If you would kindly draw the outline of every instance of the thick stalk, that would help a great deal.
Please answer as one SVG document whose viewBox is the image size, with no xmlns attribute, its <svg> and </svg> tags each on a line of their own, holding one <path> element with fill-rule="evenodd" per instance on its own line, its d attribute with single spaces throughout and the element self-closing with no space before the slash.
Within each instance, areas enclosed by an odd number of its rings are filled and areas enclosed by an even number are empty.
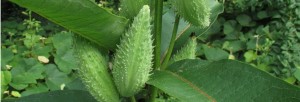
<svg viewBox="0 0 300 102">
<path fill-rule="evenodd" d="M 161 40 L 162 24 L 162 15 L 163 7 L 162 3 L 163 5 L 163 0 L 155 0 L 155 9 L 154 14 L 155 12 L 154 21 L 154 36 L 155 40 L 154 38 L 155 45 L 154 54 L 155 54 L 154 61 L 154 69 L 159 69 L 160 67 L 160 60 L 161 44 Z"/>
<path fill-rule="evenodd" d="M 154 10 L 155 8 L 154 15 L 155 13 L 154 18 L 154 36 L 155 40 L 154 38 L 155 45 L 154 54 L 155 54 L 154 57 L 154 68 L 152 69 L 156 70 L 159 70 L 160 68 L 160 59 L 161 55 L 160 57 L 161 47 L 161 40 L 162 24 L 162 18 L 163 4 L 163 0 L 155 0 L 155 6 Z M 157 91 L 158 89 L 156 87 L 152 86 L 151 86 L 150 90 L 151 88 L 150 102 L 155 102 L 155 99 L 157 95 Z"/>
<path fill-rule="evenodd" d="M 136 102 L 136 100 L 134 96 L 131 96 L 130 98 L 131 102 Z"/>
<path fill-rule="evenodd" d="M 175 21 L 174 25 L 171 39 L 168 50 L 167 51 L 166 57 L 165 58 L 162 64 L 162 65 L 161 69 L 164 70 L 167 66 L 171 56 L 175 42 L 176 37 L 179 23 L 180 17 L 179 15 L 176 15 Z"/>
</svg>

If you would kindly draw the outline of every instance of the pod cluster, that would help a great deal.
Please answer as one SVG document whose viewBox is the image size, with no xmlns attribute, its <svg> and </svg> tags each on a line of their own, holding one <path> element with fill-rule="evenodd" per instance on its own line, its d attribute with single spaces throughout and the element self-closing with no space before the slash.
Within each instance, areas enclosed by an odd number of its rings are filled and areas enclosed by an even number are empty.
<svg viewBox="0 0 300 102">
<path fill-rule="evenodd" d="M 146 5 L 142 7 L 137 16 L 135 17 L 131 26 L 129 29 L 121 39 L 120 45 L 118 45 L 118 49 L 116 50 L 115 57 L 113 61 L 113 69 L 112 71 L 114 80 L 118 90 L 121 95 L 121 96 L 128 97 L 132 96 L 138 92 L 139 90 L 143 88 L 150 75 L 151 68 L 152 66 L 152 62 L 151 62 L 153 57 L 152 52 L 153 54 L 153 47 L 152 43 L 153 43 L 151 32 L 151 28 L 150 21 L 151 21 L 150 14 L 150 10 L 148 5 Z"/>
</svg>

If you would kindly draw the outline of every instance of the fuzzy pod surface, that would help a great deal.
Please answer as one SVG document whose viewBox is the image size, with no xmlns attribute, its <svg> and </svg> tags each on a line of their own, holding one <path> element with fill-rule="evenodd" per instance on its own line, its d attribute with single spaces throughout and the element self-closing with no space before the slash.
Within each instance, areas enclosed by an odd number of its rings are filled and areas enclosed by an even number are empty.
<svg viewBox="0 0 300 102">
<path fill-rule="evenodd" d="M 207 0 L 171 0 L 171 2 L 175 11 L 177 11 L 179 15 L 183 17 L 185 20 L 194 25 L 197 26 L 201 27 L 201 28 L 209 26 L 210 22 L 209 17 L 210 19 L 210 8 L 207 3 Z"/>
<path fill-rule="evenodd" d="M 185 45 L 177 52 L 173 55 L 169 63 L 170 64 L 171 64 L 177 61 L 185 59 L 195 59 L 196 57 L 196 46 L 197 48 L 196 36 L 195 38 L 194 36 L 190 38 L 186 44 L 187 45 Z"/>
<path fill-rule="evenodd" d="M 118 44 L 118 49 L 116 50 L 115 57 L 113 61 L 113 72 L 112 70 L 114 80 L 118 90 L 121 95 L 121 96 L 128 97 L 132 96 L 138 92 L 141 88 L 143 88 L 146 82 L 149 78 L 152 64 L 152 61 L 151 63 L 153 57 L 152 52 L 153 54 L 153 47 L 152 43 L 153 43 L 151 32 L 150 17 L 150 10 L 148 5 L 145 5 L 134 19 L 132 24 L 128 31 L 122 36 L 121 41 L 119 46 Z"/>
<path fill-rule="evenodd" d="M 134 18 L 138 14 L 140 10 L 143 6 L 143 5 L 147 5 L 149 2 L 149 0 L 120 0 L 120 4 L 121 10 L 120 9 L 121 15 L 125 16 L 125 17 L 130 19 Z"/>
<path fill-rule="evenodd" d="M 118 93 L 111 76 L 108 71 L 108 63 L 105 58 L 98 49 L 96 45 L 85 39 L 79 36 L 74 35 L 73 40 L 74 38 L 74 43 L 75 55 L 78 60 L 79 64 L 79 68 L 78 72 L 80 77 L 85 85 L 87 89 L 96 100 L 100 102 L 119 102 L 119 97 Z"/>
</svg>

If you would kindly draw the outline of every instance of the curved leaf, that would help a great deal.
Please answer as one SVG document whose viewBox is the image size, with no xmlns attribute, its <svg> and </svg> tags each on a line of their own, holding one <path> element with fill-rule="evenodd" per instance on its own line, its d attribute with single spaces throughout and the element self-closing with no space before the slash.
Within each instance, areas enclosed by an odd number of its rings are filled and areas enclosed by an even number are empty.
<svg viewBox="0 0 300 102">
<path fill-rule="evenodd" d="M 127 25 L 128 20 L 122 17 L 117 16 L 112 14 L 103 8 L 101 8 L 89 0 L 9 0 L 23 7 L 27 8 L 56 23 L 82 36 L 96 43 L 105 48 L 112 49 L 116 48 L 116 43 L 118 43 L 120 37 L 123 33 Z"/>
<path fill-rule="evenodd" d="M 45 93 L 37 94 L 32 95 L 15 99 L 6 99 L 1 101 L 6 102 L 97 102 L 87 91 L 75 90 L 66 90 L 62 91 L 53 91 Z"/>
<path fill-rule="evenodd" d="M 193 89 L 193 86 L 201 90 L 209 95 L 218 102 L 283 102 L 300 102 L 300 88 L 289 84 L 269 74 L 251 66 L 237 61 L 227 60 L 223 60 L 210 63 L 205 61 L 195 60 L 182 60 L 171 65 L 169 68 L 170 71 L 161 71 L 155 72 L 151 79 L 147 83 L 155 86 L 169 94 L 182 100 L 185 99 L 177 96 L 187 96 L 184 98 L 191 96 L 199 94 L 192 93 L 191 90 L 186 90 L 182 93 L 183 89 Z M 191 100 L 184 100 L 189 102 L 193 102 L 192 97 Z"/>
</svg>

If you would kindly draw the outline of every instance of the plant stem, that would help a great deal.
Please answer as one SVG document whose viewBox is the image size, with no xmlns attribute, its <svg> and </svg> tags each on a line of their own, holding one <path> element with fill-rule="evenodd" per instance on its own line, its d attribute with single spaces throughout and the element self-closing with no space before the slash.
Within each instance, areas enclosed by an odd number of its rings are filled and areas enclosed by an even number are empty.
<svg viewBox="0 0 300 102">
<path fill-rule="evenodd" d="M 163 7 L 162 3 L 163 5 L 163 0 L 155 0 L 155 9 L 154 14 L 155 12 L 154 21 L 154 36 L 155 40 L 154 38 L 155 45 L 154 54 L 155 54 L 154 61 L 154 69 L 159 69 L 160 67 L 160 60 L 161 44 L 161 40 L 162 24 L 162 12 L 163 8 L 161 7 Z"/>
<path fill-rule="evenodd" d="M 161 40 L 162 24 L 162 20 L 163 4 L 163 0 L 155 0 L 155 6 L 154 10 L 155 8 L 154 15 L 155 13 L 154 18 L 154 39 L 155 37 L 154 42 L 155 42 L 154 57 L 154 68 L 152 69 L 156 70 L 159 70 L 160 68 L 160 59 L 161 55 L 160 57 L 161 47 Z M 150 93 L 151 92 L 150 98 L 150 102 L 155 102 L 155 101 L 157 94 L 158 89 L 156 87 L 152 86 L 151 85 L 150 91 L 151 89 Z"/>
<path fill-rule="evenodd" d="M 131 102 L 136 102 L 136 100 L 134 96 L 130 97 Z"/>
<path fill-rule="evenodd" d="M 162 65 L 161 69 L 164 70 L 167 66 L 171 56 L 175 42 L 176 37 L 179 23 L 180 17 L 181 16 L 177 15 L 176 14 L 175 21 L 174 25 L 171 39 L 168 50 L 167 51 L 166 57 L 165 58 L 162 64 Z"/>
</svg>

